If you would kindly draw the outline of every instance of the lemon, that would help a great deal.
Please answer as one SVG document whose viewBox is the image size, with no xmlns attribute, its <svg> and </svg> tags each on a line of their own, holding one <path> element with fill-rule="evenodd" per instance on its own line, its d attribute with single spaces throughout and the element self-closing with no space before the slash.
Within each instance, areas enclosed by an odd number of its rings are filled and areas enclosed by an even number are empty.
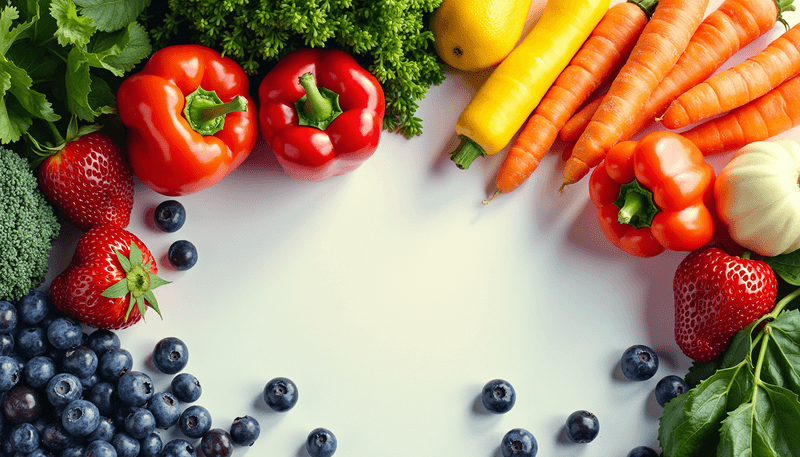
<svg viewBox="0 0 800 457">
<path fill-rule="evenodd" d="M 443 0 L 441 4 L 433 13 L 431 17 L 430 28 L 434 36 L 434 48 L 445 63 L 457 69 L 474 72 L 488 68 L 501 62 L 513 49 L 519 40 L 525 24 L 532 0 Z"/>
</svg>

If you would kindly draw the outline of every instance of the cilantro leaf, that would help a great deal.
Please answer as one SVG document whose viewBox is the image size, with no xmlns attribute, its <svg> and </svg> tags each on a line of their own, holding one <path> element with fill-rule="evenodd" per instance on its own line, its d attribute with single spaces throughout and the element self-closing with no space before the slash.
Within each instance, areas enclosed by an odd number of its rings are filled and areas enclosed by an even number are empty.
<svg viewBox="0 0 800 457">
<path fill-rule="evenodd" d="M 122 76 L 149 55 L 152 49 L 146 32 L 140 24 L 133 22 L 123 29 L 112 33 L 99 32 L 87 47 L 87 56 L 90 66 L 101 68 L 111 71 L 115 76 Z"/>
<path fill-rule="evenodd" d="M 800 394 L 800 311 L 793 310 L 781 313 L 773 322 L 768 324 L 769 335 L 761 377 L 766 382 L 777 385 L 783 386 L 795 392 Z"/>
<path fill-rule="evenodd" d="M 736 457 L 745 455 L 763 457 L 800 457 L 800 402 L 796 394 L 784 388 L 764 383 L 760 383 L 755 386 L 756 391 L 752 402 L 743 403 L 722 422 L 720 445 L 716 457 Z"/>
<path fill-rule="evenodd" d="M 0 54 L 5 54 L 13 43 L 14 43 L 19 35 L 33 25 L 33 20 L 21 23 L 12 28 L 13 21 L 19 18 L 19 12 L 16 7 L 10 6 L 6 6 L 0 13 L 0 41 Z"/>
<path fill-rule="evenodd" d="M 5 54 L 6 58 L 28 74 L 32 80 L 34 85 L 43 81 L 49 81 L 54 80 L 57 76 L 58 63 L 41 47 L 33 46 L 26 42 L 14 44 Z"/>
<path fill-rule="evenodd" d="M 99 115 L 113 112 L 113 108 L 105 104 L 95 106 L 91 101 L 104 103 L 108 97 L 99 97 L 93 96 L 90 100 L 90 95 L 102 86 L 109 90 L 107 84 L 98 78 L 94 77 L 90 74 L 89 56 L 78 47 L 73 47 L 68 56 L 66 79 L 68 109 L 80 119 L 91 122 Z"/>
<path fill-rule="evenodd" d="M 50 6 L 50 12 L 53 18 L 55 18 L 58 28 L 55 33 L 58 43 L 62 46 L 67 46 L 71 45 L 80 46 L 84 46 L 88 44 L 92 35 L 96 32 L 97 28 L 93 20 L 89 17 L 85 17 L 79 16 L 75 3 L 71 0 L 53 0 Z"/>
<path fill-rule="evenodd" d="M 124 28 L 130 23 L 135 21 L 139 15 L 150 4 L 150 0 L 73 0 L 77 5 L 81 7 L 81 14 L 94 20 L 98 30 L 107 32 L 114 31 Z"/>
<path fill-rule="evenodd" d="M 703 381 L 696 387 L 670 401 L 665 405 L 659 426 L 658 438 L 664 454 L 673 457 L 686 457 L 700 455 L 713 455 L 719 441 L 720 424 L 728 412 L 736 408 L 752 388 L 754 377 L 745 361 L 737 366 L 717 371 L 714 375 Z"/>
<path fill-rule="evenodd" d="M 21 120 L 11 113 L 9 113 L 6 95 L 8 90 L 11 86 L 11 76 L 5 72 L 0 72 L 0 98 L 7 103 L 0 103 L 0 139 L 3 144 L 16 141 L 20 139 L 22 135 L 30 125 L 30 119 L 25 120 Z"/>
</svg>

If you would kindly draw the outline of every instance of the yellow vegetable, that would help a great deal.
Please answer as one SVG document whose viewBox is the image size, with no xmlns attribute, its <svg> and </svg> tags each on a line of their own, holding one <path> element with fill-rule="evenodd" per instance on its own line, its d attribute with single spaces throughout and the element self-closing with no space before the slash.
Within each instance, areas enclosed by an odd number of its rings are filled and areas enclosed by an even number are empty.
<svg viewBox="0 0 800 457">
<path fill-rule="evenodd" d="M 430 27 L 434 37 L 434 47 L 443 61 L 454 68 L 466 71 L 478 71 L 496 65 L 510 53 L 521 37 L 532 0 L 443 0 L 440 6 L 432 13 Z"/>
<path fill-rule="evenodd" d="M 577 52 L 609 8 L 610 0 L 548 0 L 542 15 L 531 31 L 524 39 L 500 64 L 481 87 L 457 120 L 456 131 L 462 141 L 458 148 L 451 153 L 451 159 L 461 168 L 467 169 L 475 158 L 499 152 L 506 146 L 536 107 L 552 84 Z"/>
</svg>

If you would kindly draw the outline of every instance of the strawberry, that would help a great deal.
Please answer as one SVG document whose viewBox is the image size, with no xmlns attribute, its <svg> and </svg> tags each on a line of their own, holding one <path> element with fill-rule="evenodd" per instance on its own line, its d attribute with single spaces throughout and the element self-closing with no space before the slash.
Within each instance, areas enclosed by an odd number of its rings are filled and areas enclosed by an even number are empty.
<svg viewBox="0 0 800 457">
<path fill-rule="evenodd" d="M 91 326 L 107 329 L 119 329 L 128 327 L 139 321 L 149 305 L 161 316 L 153 289 L 168 282 L 157 276 L 157 265 L 151 253 L 141 240 L 129 231 L 111 226 L 104 226 L 88 230 L 79 240 L 72 260 L 68 267 L 51 282 L 51 299 L 57 309 Z"/>
<path fill-rule="evenodd" d="M 103 225 L 109 225 L 120 228 L 127 228 L 133 206 L 134 188 L 133 174 L 125 156 L 111 138 L 103 133 L 89 131 L 91 133 L 82 133 L 68 136 L 68 140 L 53 148 L 46 148 L 45 154 L 50 154 L 39 167 L 37 177 L 42 191 L 46 197 L 68 221 L 83 231 Z"/>
<path fill-rule="evenodd" d="M 707 246 L 691 253 L 680 263 L 675 274 L 673 285 L 675 312 L 675 339 L 681 350 L 690 358 L 699 362 L 711 361 L 720 355 L 728 346 L 732 337 L 736 333 L 774 308 L 777 292 L 777 279 L 772 269 L 763 261 L 733 256 L 716 247 Z"/>
</svg>

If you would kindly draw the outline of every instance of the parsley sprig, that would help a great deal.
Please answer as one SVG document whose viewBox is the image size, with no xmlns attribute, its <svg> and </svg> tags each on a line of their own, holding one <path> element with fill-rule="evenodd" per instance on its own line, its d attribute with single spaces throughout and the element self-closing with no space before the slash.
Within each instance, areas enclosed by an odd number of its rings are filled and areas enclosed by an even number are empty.
<svg viewBox="0 0 800 457">
<path fill-rule="evenodd" d="M 411 137 L 422 134 L 422 120 L 415 116 L 420 100 L 424 99 L 430 86 L 444 81 L 444 69 L 433 48 L 433 35 L 427 27 L 430 13 L 441 4 L 441 0 L 222 0 L 170 0 L 166 2 L 154 2 L 145 12 L 155 47 L 161 47 L 179 42 L 196 42 L 218 50 L 240 63 L 248 75 L 264 74 L 285 54 L 302 47 L 335 47 L 351 53 L 382 85 L 386 100 L 385 129 Z"/>
<path fill-rule="evenodd" d="M 800 250 L 789 254 L 763 259 L 772 267 L 779 279 L 779 298 L 774 310 L 736 334 L 725 353 L 712 362 L 694 364 L 685 379 L 693 388 L 665 404 L 659 426 L 659 439 L 664 457 L 683 457 L 706 456 L 729 457 L 746 455 L 759 456 L 800 457 L 800 343 L 800 312 L 797 308 L 800 287 Z"/>
</svg>

